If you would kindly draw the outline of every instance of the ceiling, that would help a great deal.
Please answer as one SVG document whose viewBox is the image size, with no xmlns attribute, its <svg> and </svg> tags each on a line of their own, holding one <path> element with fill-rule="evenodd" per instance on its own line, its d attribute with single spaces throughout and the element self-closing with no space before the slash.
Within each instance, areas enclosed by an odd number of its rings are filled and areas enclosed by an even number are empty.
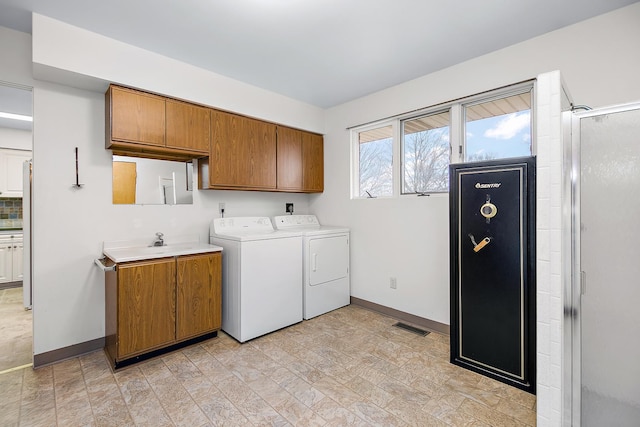
<svg viewBox="0 0 640 427">
<path fill-rule="evenodd" d="M 323 108 L 331 107 L 589 18 L 634 3 L 639 0 L 461 0 L 455 1 L 433 0 L 111 0 L 0 0 L 0 25 L 30 33 L 32 11 L 253 85 Z"/>
</svg>

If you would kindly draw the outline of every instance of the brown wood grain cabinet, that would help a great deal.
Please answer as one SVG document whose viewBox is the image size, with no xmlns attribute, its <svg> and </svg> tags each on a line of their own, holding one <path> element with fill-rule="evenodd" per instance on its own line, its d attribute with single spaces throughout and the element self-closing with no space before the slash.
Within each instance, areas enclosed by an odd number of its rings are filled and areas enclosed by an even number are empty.
<svg viewBox="0 0 640 427">
<path fill-rule="evenodd" d="M 207 337 L 221 328 L 221 252 L 209 253 L 121 263 L 117 265 L 116 271 L 106 273 L 105 315 L 106 351 L 114 367 L 123 366 L 155 351 L 161 351 L 181 343 L 186 344 L 198 337 Z"/>
<path fill-rule="evenodd" d="M 208 155 L 209 151 L 210 137 L 210 109 L 192 104 L 166 98 L 166 146 L 172 148 L 198 151 Z"/>
<path fill-rule="evenodd" d="M 163 259 L 158 261 L 135 262 L 120 266 L 117 272 L 118 278 L 117 333 L 117 359 L 125 359 L 161 347 L 171 344 L 175 341 L 175 312 L 176 268 L 174 259 Z"/>
<path fill-rule="evenodd" d="M 209 332 L 220 329 L 221 325 L 221 253 L 183 256 L 177 258 L 177 292 L 176 315 L 176 340 L 182 340 L 194 337 Z"/>
<path fill-rule="evenodd" d="M 201 175 L 206 175 L 209 181 L 200 181 L 200 188 L 224 189 L 263 190 L 276 190 L 276 126 L 270 123 L 212 109 L 211 119 L 212 135 L 211 151 L 208 161 L 199 162 Z"/>
<path fill-rule="evenodd" d="M 219 189 L 321 193 L 324 188 L 323 136 L 263 121 L 133 89 L 111 85 L 105 95 L 106 129 L 106 148 L 117 154 L 172 160 L 182 160 L 199 159 L 198 188 L 203 189 Z"/>
<path fill-rule="evenodd" d="M 302 140 L 302 131 L 281 126 L 278 126 L 277 131 L 277 189 L 282 190 L 300 191 L 303 187 L 303 183 Z"/>
<path fill-rule="evenodd" d="M 302 132 L 302 146 L 303 168 L 303 190 L 306 192 L 323 192 L 324 188 L 324 163 L 323 136 L 307 132 Z"/>
<path fill-rule="evenodd" d="M 207 156 L 209 152 L 210 134 L 209 108 L 133 89 L 111 85 L 105 94 L 105 115 L 106 126 L 105 147 L 117 154 L 172 160 L 186 160 Z"/>
<path fill-rule="evenodd" d="M 159 96 L 126 88 L 111 86 L 107 92 L 110 106 L 110 141 L 117 141 L 150 145 L 163 147 L 165 143 L 165 99 Z"/>
<path fill-rule="evenodd" d="M 279 191 L 304 192 L 322 192 L 324 183 L 323 136 L 278 125 L 277 131 L 277 186 Z"/>
</svg>

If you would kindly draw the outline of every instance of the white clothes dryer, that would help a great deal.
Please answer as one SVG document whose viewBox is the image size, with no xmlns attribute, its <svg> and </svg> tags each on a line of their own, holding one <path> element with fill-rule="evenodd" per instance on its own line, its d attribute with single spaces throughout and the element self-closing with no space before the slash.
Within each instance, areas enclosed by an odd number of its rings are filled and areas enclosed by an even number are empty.
<svg viewBox="0 0 640 427">
<path fill-rule="evenodd" d="M 302 233 L 297 231 L 286 232 L 276 231 L 268 217 L 215 218 L 210 225 L 210 243 L 223 247 L 222 272 L 222 329 L 241 343 L 279 329 L 302 321 L 302 252 Z"/>
<path fill-rule="evenodd" d="M 309 319 L 350 304 L 349 244 L 350 232 L 347 227 L 327 226 L 322 226 L 315 215 L 286 215 L 274 217 L 275 228 L 281 231 L 301 232 L 303 236 L 302 252 L 303 256 L 303 319 Z"/>
</svg>

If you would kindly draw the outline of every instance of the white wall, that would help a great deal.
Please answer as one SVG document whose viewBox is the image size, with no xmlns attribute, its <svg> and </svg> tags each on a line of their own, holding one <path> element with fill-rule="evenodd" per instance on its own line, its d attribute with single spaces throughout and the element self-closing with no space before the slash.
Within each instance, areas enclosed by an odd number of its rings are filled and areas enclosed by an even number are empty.
<svg viewBox="0 0 640 427">
<path fill-rule="evenodd" d="M 366 200 L 350 200 L 350 145 L 348 127 L 526 80 L 551 70 L 560 70 L 575 104 L 585 104 L 595 107 L 640 100 L 640 80 L 636 77 L 640 64 L 640 2 L 630 6 L 477 58 L 328 110 L 325 134 L 325 153 L 328 172 L 325 178 L 325 193 L 312 197 L 311 208 L 324 222 L 348 225 L 352 230 L 352 295 L 367 300 L 449 325 L 449 281 L 448 198 L 440 196 Z M 560 425 L 561 403 L 561 321 L 562 317 L 559 239 L 559 213 L 557 197 L 560 193 L 561 151 L 559 138 L 545 141 L 550 152 L 547 158 L 550 176 L 537 185 L 548 185 L 548 232 L 542 237 L 546 246 L 544 271 L 537 287 L 547 293 L 538 303 L 538 388 L 538 425 Z M 547 118 L 544 129 L 550 136 L 560 133 L 558 111 L 542 111 Z M 398 276 L 397 290 L 389 289 L 390 275 Z"/>
<path fill-rule="evenodd" d="M 563 254 L 561 244 L 563 180 L 570 173 L 564 169 L 563 161 L 564 143 L 568 144 L 572 141 L 563 141 L 562 122 L 562 98 L 563 92 L 560 73 L 556 71 L 538 76 L 537 85 L 536 108 L 538 112 L 536 127 L 537 153 L 536 248 L 537 314 L 536 334 L 537 358 L 537 426 L 560 426 L 562 409 L 562 362 L 561 345 L 563 312 L 562 307 L 562 265 Z"/>
<path fill-rule="evenodd" d="M 58 82 L 75 87 L 90 88 L 104 92 L 107 82 L 118 83 L 254 117 L 316 132 L 323 131 L 324 110 L 202 69 L 87 31 L 38 14 L 33 14 L 33 65 L 36 78 Z"/>
<path fill-rule="evenodd" d="M 32 132 L 25 130 L 8 128 L 0 127 L 0 148 L 6 148 L 22 150 L 32 150 Z"/>
<path fill-rule="evenodd" d="M 325 153 L 328 172 L 325 177 L 325 193 L 312 197 L 311 209 L 326 223 L 346 224 L 352 228 L 352 292 L 353 296 L 444 323 L 449 323 L 448 209 L 448 199 L 442 196 L 401 198 L 392 200 L 350 200 L 350 147 L 348 127 L 533 78 L 547 71 L 560 70 L 575 103 L 596 106 L 640 100 L 640 80 L 636 77 L 640 65 L 640 3 L 630 6 L 457 65 L 328 110 L 325 135 Z M 389 275 L 399 277 L 396 291 L 389 288 Z"/>
<path fill-rule="evenodd" d="M 208 241 L 208 229 L 211 219 L 218 216 L 218 202 L 226 202 L 226 216 L 259 215 L 271 216 L 284 213 L 285 203 L 294 201 L 296 212 L 307 213 L 309 195 L 258 192 L 194 190 L 194 205 L 162 206 L 114 206 L 111 202 L 111 151 L 104 149 L 104 93 L 79 89 L 33 79 L 31 73 L 31 35 L 0 27 L 0 54 L 4 58 L 0 67 L 0 80 L 34 87 L 34 168 L 33 189 L 34 335 L 34 353 L 39 354 L 104 337 L 104 292 L 103 277 L 93 264 L 93 259 L 100 256 L 102 241 L 125 240 L 138 237 L 153 239 L 155 232 L 161 231 L 168 237 L 173 235 L 196 234 L 204 241 Z M 256 116 L 267 116 L 275 121 L 299 126 L 303 123 L 319 121 L 312 113 L 306 122 L 299 110 L 310 110 L 305 103 L 295 110 L 296 102 L 262 90 L 245 87 L 242 99 L 236 102 L 240 114 L 249 111 Z M 206 88 L 209 94 L 228 93 L 228 81 L 215 83 L 215 77 Z M 72 188 L 75 178 L 75 147 L 79 147 L 79 167 L 81 190 Z M 172 86 L 156 82 L 155 91 L 175 96 Z M 192 81 L 189 67 L 178 75 L 180 81 Z M 287 103 L 281 114 L 272 106 Z M 157 69 L 153 75 L 162 75 L 158 80 L 169 80 Z M 253 95 L 257 98 L 258 107 L 253 106 Z M 127 84 L 125 75 L 119 82 Z"/>
</svg>

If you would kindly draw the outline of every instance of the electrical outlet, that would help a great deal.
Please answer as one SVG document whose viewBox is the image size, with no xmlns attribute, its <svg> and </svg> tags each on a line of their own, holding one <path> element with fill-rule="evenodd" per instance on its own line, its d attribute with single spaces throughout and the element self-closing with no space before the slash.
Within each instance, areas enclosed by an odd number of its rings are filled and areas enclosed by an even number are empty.
<svg viewBox="0 0 640 427">
<path fill-rule="evenodd" d="M 224 202 L 220 202 L 219 205 L 219 213 L 222 215 L 224 213 L 225 209 L 225 204 Z"/>
<path fill-rule="evenodd" d="M 395 277 L 390 277 L 390 288 L 393 289 L 397 289 L 397 281 Z"/>
<path fill-rule="evenodd" d="M 290 214 L 293 214 L 294 210 L 294 204 L 292 203 L 286 203 L 286 212 Z"/>
</svg>

